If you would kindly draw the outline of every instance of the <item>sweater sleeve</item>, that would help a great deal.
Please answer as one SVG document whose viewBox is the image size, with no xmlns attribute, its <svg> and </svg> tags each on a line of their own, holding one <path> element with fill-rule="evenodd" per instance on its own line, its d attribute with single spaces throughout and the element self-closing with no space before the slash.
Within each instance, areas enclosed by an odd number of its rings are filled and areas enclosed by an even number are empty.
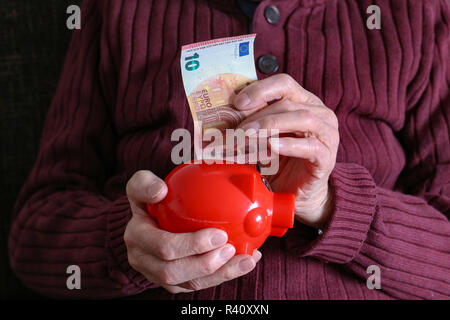
<svg viewBox="0 0 450 320">
<path fill-rule="evenodd" d="M 337 163 L 330 177 L 330 185 L 334 195 L 334 210 L 331 219 L 321 235 L 312 236 L 310 231 L 301 226 L 287 236 L 287 247 L 297 255 L 315 257 L 327 263 L 339 264 L 360 278 L 364 283 L 372 273 L 367 270 L 370 265 L 379 266 L 381 289 L 393 297 L 403 299 L 450 299 L 450 224 L 448 219 L 450 215 L 450 157 L 448 112 L 450 108 L 450 92 L 449 18 L 448 7 L 441 12 L 434 12 L 437 21 L 433 36 L 429 40 L 426 51 L 430 52 L 429 59 L 425 56 L 422 60 L 422 70 L 411 87 L 417 89 L 410 92 L 405 124 L 398 136 L 408 157 L 407 163 L 396 190 L 390 190 L 377 186 L 368 170 L 358 164 Z"/>
<path fill-rule="evenodd" d="M 57 90 L 48 113 L 42 136 L 40 149 L 34 167 L 17 200 L 9 240 L 10 262 L 13 270 L 25 285 L 45 295 L 62 297 L 93 298 L 105 298 L 122 296 L 140 292 L 150 286 L 146 279 L 129 266 L 123 238 L 124 229 L 131 215 L 128 200 L 124 193 L 116 199 L 110 199 L 101 192 L 106 180 L 112 173 L 116 148 L 113 128 L 101 88 L 99 75 L 101 14 L 97 1 L 85 0 L 81 11 L 82 29 L 74 32 Z M 77 265 L 80 271 L 80 289 L 69 289 L 67 283 L 72 273 L 68 273 L 68 266 Z"/>
</svg>

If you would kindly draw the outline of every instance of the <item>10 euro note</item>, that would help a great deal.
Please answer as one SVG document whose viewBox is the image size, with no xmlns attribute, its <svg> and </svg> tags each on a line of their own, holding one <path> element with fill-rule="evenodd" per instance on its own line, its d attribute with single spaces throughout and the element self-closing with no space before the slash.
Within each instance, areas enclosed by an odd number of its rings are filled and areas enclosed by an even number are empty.
<svg viewBox="0 0 450 320">
<path fill-rule="evenodd" d="M 254 44 L 255 34 L 211 40 L 183 46 L 181 56 L 181 66 L 183 82 L 194 124 L 194 146 L 196 159 L 206 159 L 203 150 L 206 144 L 204 137 L 208 135 L 208 130 L 218 130 L 225 135 L 226 129 L 235 128 L 248 114 L 235 108 L 232 103 L 235 96 L 241 89 L 257 79 L 254 57 Z M 222 152 L 208 153 L 212 158 L 224 158 L 227 147 L 223 141 L 223 149 L 217 141 L 215 150 L 222 150 Z"/>
</svg>

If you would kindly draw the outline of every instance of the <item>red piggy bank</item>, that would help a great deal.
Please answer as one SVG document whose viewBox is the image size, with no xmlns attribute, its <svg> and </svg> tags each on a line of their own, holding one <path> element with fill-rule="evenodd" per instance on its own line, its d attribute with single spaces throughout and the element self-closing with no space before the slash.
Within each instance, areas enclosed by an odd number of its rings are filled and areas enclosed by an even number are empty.
<svg viewBox="0 0 450 320">
<path fill-rule="evenodd" d="M 236 254 L 250 254 L 262 245 L 269 235 L 281 237 L 294 225 L 294 194 L 273 193 L 266 179 L 256 170 L 256 166 L 242 164 L 220 164 L 192 163 L 181 165 L 176 168 L 166 177 L 165 181 L 168 187 L 168 193 L 164 200 L 159 203 L 147 205 L 149 215 L 157 220 L 159 227 L 167 231 L 176 233 L 191 232 L 206 228 L 218 228 L 227 232 L 229 241 L 236 249 Z"/>
</svg>

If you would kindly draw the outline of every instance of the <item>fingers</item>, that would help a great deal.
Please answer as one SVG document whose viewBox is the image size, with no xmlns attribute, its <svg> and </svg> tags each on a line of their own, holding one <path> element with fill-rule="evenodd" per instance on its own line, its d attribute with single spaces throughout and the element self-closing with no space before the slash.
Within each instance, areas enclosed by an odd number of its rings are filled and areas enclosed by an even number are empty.
<svg viewBox="0 0 450 320">
<path fill-rule="evenodd" d="M 179 285 L 180 287 L 191 290 L 198 290 L 205 289 L 211 287 L 216 286 L 224 282 L 237 278 L 246 274 L 253 270 L 255 268 L 256 264 L 261 258 L 261 253 L 257 250 L 255 250 L 252 256 L 246 255 L 239 255 L 234 257 L 228 262 L 214 273 L 205 277 L 195 278 Z"/>
<path fill-rule="evenodd" d="M 254 121 L 242 125 L 243 130 L 253 129 L 257 130 L 264 129 L 270 130 L 271 129 L 278 129 L 280 133 L 310 132 L 312 132 L 320 136 L 323 132 L 324 126 L 324 122 L 316 116 L 305 110 L 298 110 L 293 112 L 286 112 L 264 116 Z"/>
<path fill-rule="evenodd" d="M 321 119 L 310 112 L 302 109 L 292 112 L 288 112 L 277 114 L 271 114 L 262 117 L 256 120 L 242 125 L 242 130 L 248 130 L 251 128 L 257 130 L 266 129 L 269 133 L 273 131 L 272 129 L 278 129 L 280 134 L 287 133 L 293 133 L 299 136 L 314 136 L 318 141 L 325 145 L 328 149 L 333 150 L 337 148 L 338 140 L 337 142 L 338 133 L 337 129 L 333 128 Z M 315 147 L 315 142 L 310 147 Z"/>
<path fill-rule="evenodd" d="M 235 250 L 233 246 L 229 244 L 225 245 L 225 246 L 201 255 L 197 255 L 171 261 L 164 261 L 150 255 L 143 256 L 141 264 L 149 275 L 156 282 L 168 285 L 177 285 L 193 279 L 204 277 L 214 273 L 235 255 Z"/>
<path fill-rule="evenodd" d="M 221 229 L 209 228 L 190 233 L 171 233 L 158 228 L 153 220 L 146 215 L 141 218 L 131 219 L 127 228 L 131 234 L 124 233 L 125 240 L 130 246 L 134 246 L 146 253 L 167 261 L 178 259 L 185 257 L 204 253 L 220 247 L 227 243 L 228 239 L 227 233 Z"/>
<path fill-rule="evenodd" d="M 145 207 L 146 203 L 156 203 L 163 200 L 167 193 L 167 187 L 163 180 L 158 177 L 151 172 L 146 170 L 141 170 L 136 172 L 128 182 L 126 187 L 126 191 L 132 210 L 134 214 L 145 214 L 146 216 L 146 211 Z"/>
<path fill-rule="evenodd" d="M 192 292 L 193 290 L 186 289 L 178 286 L 164 285 L 161 286 L 168 291 L 168 292 L 173 294 L 182 293 Z"/>
<path fill-rule="evenodd" d="M 297 103 L 310 104 L 321 104 L 320 99 L 310 92 L 301 87 L 292 77 L 286 74 L 279 74 L 268 78 L 258 81 L 252 83 L 240 91 L 234 100 L 235 107 L 240 110 L 258 110 L 267 105 L 267 103 L 285 98 Z"/>
<path fill-rule="evenodd" d="M 149 240 L 148 252 L 164 260 L 174 260 L 193 255 L 201 254 L 217 248 L 224 245 L 228 240 L 227 234 L 222 230 L 211 228 L 204 229 L 191 233 L 171 233 L 162 231 L 158 234 L 152 235 L 156 238 Z"/>
<path fill-rule="evenodd" d="M 256 265 L 256 264 L 261 258 L 261 253 L 255 249 L 255 251 L 251 258 L 247 255 L 242 255 L 236 256 L 231 259 L 220 269 L 212 275 L 196 279 L 194 279 L 178 285 L 162 285 L 166 290 L 173 294 L 184 292 L 190 292 L 207 288 L 219 285 L 224 282 L 240 277 L 252 271 Z M 252 260 L 254 261 L 244 261 L 248 259 Z"/>
</svg>

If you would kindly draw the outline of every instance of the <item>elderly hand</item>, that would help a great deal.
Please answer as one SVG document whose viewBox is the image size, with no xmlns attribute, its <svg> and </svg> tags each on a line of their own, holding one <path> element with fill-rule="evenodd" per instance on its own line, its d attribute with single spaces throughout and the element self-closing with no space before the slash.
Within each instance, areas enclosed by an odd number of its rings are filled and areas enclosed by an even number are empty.
<svg viewBox="0 0 450 320">
<path fill-rule="evenodd" d="M 329 219 L 332 201 L 328 181 L 330 175 L 335 165 L 337 151 L 339 143 L 338 120 L 333 111 L 325 106 L 320 99 L 300 86 L 293 78 L 286 74 L 279 74 L 250 84 L 236 95 L 234 102 L 236 108 L 251 114 L 237 127 L 244 130 L 253 129 L 257 130 L 262 129 L 278 129 L 280 134 L 278 146 L 278 152 L 280 156 L 279 169 L 275 175 L 267 177 L 275 191 L 295 193 L 296 202 L 295 216 L 297 220 L 312 227 L 321 228 Z M 269 145 L 274 149 L 276 140 L 269 138 Z"/>
<path fill-rule="evenodd" d="M 127 247 L 128 261 L 133 268 L 144 275 L 150 281 L 160 285 L 171 293 L 188 292 L 215 286 L 246 274 L 253 270 L 256 264 L 261 259 L 261 253 L 255 249 L 253 256 L 247 255 L 235 255 L 235 248 L 227 242 L 227 233 L 219 229 L 210 228 L 188 233 L 170 233 L 158 228 L 155 221 L 147 214 L 146 203 L 156 203 L 163 200 L 168 192 L 165 182 L 149 171 L 142 170 L 135 173 L 128 183 L 126 189 L 132 213 L 132 217 L 127 225 L 124 236 L 124 240 Z"/>
</svg>

